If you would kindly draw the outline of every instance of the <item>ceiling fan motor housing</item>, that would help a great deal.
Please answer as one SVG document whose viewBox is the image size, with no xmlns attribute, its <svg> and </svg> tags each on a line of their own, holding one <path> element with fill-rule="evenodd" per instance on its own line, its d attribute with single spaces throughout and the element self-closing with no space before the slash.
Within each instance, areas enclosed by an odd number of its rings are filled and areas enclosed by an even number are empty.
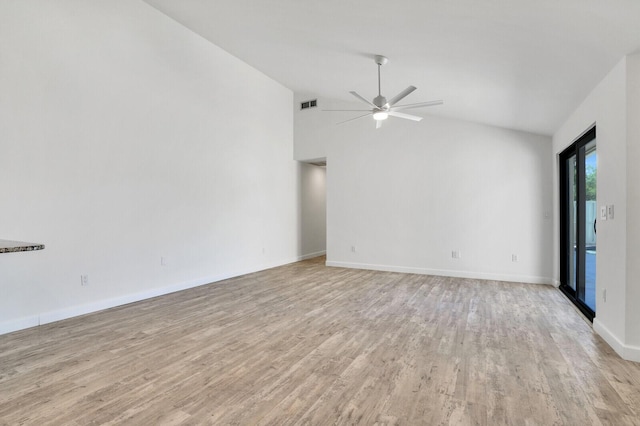
<svg viewBox="0 0 640 426">
<path fill-rule="evenodd" d="M 378 108 L 383 109 L 387 106 L 387 102 L 386 97 L 379 95 L 373 99 L 373 104 L 378 107 Z"/>
</svg>

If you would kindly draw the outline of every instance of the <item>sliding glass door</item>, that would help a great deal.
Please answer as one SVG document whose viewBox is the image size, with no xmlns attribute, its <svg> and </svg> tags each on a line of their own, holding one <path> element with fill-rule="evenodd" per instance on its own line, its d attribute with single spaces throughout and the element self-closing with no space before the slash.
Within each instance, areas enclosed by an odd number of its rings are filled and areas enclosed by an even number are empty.
<svg viewBox="0 0 640 426">
<path fill-rule="evenodd" d="M 596 307 L 595 301 L 596 287 L 597 210 L 596 203 L 597 188 L 596 183 L 597 177 L 596 130 L 594 126 L 560 155 L 561 249 L 561 289 L 581 310 L 591 321 L 595 315 Z"/>
</svg>

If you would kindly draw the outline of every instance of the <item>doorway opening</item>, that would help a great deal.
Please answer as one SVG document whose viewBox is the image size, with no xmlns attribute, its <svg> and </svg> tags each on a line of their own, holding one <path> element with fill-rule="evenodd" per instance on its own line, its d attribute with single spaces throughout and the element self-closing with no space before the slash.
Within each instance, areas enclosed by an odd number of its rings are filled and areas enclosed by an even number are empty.
<svg viewBox="0 0 640 426">
<path fill-rule="evenodd" d="M 576 140 L 573 144 L 560 154 L 560 246 L 561 259 L 560 263 L 561 283 L 560 288 L 592 322 L 596 312 L 596 266 L 597 244 L 597 169 L 596 128 L 593 127 Z"/>
<path fill-rule="evenodd" d="M 326 178 L 327 174 L 326 165 L 326 159 L 317 159 L 300 163 L 300 240 L 299 247 L 301 259 L 307 259 L 322 256 L 326 254 Z"/>
</svg>

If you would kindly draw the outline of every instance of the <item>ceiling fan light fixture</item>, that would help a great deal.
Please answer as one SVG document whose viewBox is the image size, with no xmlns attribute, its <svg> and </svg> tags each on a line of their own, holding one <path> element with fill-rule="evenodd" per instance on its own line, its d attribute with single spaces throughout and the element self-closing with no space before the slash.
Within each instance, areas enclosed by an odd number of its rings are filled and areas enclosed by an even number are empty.
<svg viewBox="0 0 640 426">
<path fill-rule="evenodd" d="M 380 110 L 373 113 L 373 118 L 378 121 L 385 120 L 388 118 L 388 112 Z"/>
</svg>

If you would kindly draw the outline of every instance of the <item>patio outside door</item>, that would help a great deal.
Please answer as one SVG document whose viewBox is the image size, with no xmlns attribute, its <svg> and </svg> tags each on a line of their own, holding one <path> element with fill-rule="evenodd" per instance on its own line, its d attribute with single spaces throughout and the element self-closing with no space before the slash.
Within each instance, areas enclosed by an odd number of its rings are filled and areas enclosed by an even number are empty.
<svg viewBox="0 0 640 426">
<path fill-rule="evenodd" d="M 583 135 L 571 146 L 560 155 L 561 239 L 561 289 L 589 319 L 593 320 L 596 310 L 596 270 L 597 236 L 597 205 L 596 201 L 597 189 L 597 168 L 596 131 L 594 127 Z"/>
</svg>

